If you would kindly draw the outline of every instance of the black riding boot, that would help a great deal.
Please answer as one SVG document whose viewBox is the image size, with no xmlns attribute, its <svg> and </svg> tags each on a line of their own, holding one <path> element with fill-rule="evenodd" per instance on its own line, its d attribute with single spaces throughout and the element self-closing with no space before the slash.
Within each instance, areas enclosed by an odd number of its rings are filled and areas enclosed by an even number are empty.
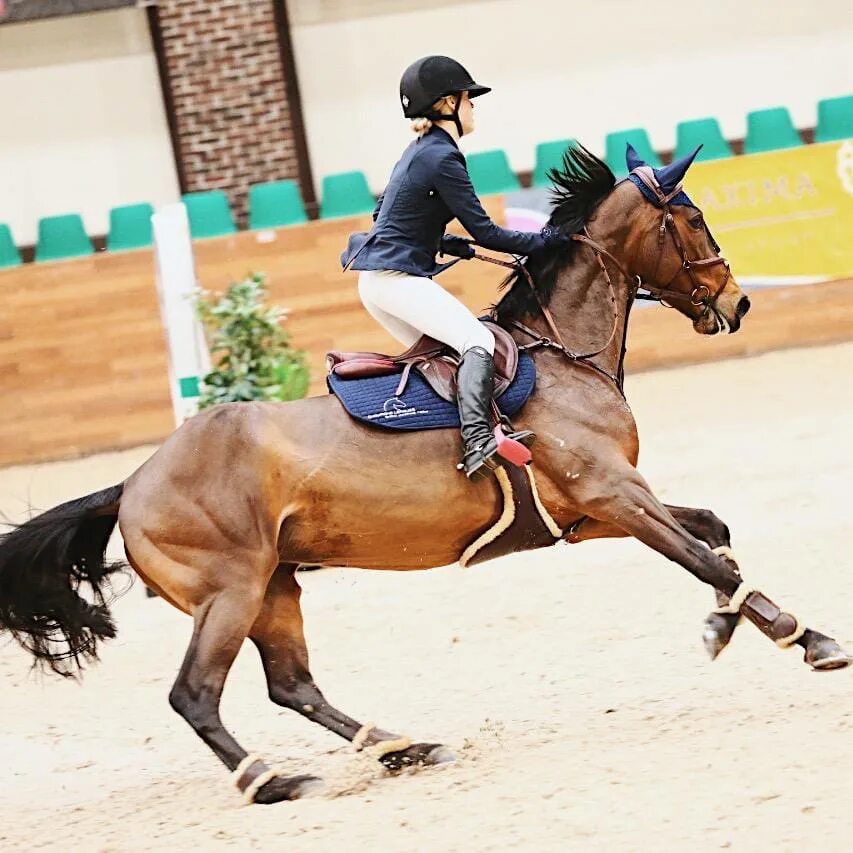
<svg viewBox="0 0 853 853">
<path fill-rule="evenodd" d="M 497 443 L 494 436 L 491 418 L 491 405 L 494 388 L 494 362 L 492 357 L 483 347 L 473 347 L 464 353 L 457 374 L 457 398 L 464 449 L 462 467 L 469 478 L 485 473 L 485 469 L 493 469 L 496 465 Z M 516 433 L 510 433 L 507 437 L 529 445 L 534 435 L 527 430 Z"/>
</svg>

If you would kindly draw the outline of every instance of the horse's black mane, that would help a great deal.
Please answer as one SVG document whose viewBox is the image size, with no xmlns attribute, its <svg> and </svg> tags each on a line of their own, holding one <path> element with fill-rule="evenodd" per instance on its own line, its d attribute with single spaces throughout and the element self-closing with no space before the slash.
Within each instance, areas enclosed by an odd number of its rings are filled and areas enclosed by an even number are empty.
<svg viewBox="0 0 853 853">
<path fill-rule="evenodd" d="M 562 168 L 549 170 L 548 177 L 552 183 L 551 196 L 554 205 L 548 224 L 556 226 L 566 235 L 580 232 L 593 211 L 612 190 L 616 182 L 615 177 L 607 165 L 581 145 L 574 143 L 564 152 Z M 538 304 L 526 278 L 520 270 L 510 274 L 500 286 L 508 291 L 492 309 L 493 316 L 499 323 L 522 318 L 537 311 Z M 575 244 L 565 249 L 542 253 L 527 260 L 526 266 L 533 279 L 542 304 L 548 305 L 555 285 L 557 270 L 575 248 Z"/>
</svg>

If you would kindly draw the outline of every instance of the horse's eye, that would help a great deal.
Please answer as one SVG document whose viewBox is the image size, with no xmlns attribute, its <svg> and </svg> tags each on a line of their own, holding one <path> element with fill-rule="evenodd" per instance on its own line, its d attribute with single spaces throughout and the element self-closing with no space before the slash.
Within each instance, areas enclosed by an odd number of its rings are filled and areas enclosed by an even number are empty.
<svg viewBox="0 0 853 853">
<path fill-rule="evenodd" d="M 688 220 L 691 227 L 696 230 L 701 230 L 703 226 L 703 219 L 701 214 L 695 216 Z"/>
</svg>

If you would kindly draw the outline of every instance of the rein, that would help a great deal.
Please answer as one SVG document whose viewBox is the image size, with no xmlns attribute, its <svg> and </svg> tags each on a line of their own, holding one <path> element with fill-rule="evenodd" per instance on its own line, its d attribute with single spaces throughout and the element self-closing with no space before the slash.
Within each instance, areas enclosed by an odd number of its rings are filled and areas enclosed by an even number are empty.
<svg viewBox="0 0 853 853">
<path fill-rule="evenodd" d="M 658 184 L 651 167 L 643 166 L 632 171 L 652 191 L 662 212 L 657 241 L 659 247 L 658 266 L 663 255 L 663 244 L 668 232 L 682 263 L 663 288 L 644 282 L 640 276 L 630 273 L 612 253 L 593 239 L 585 226 L 582 233 L 572 234 L 572 239 L 591 248 L 607 283 L 613 310 L 613 325 L 607 340 L 599 349 L 586 353 L 576 353 L 566 346 L 549 309 L 543 302 L 527 267 L 517 258 L 510 262 L 475 252 L 472 258 L 504 267 L 523 274 L 532 291 L 544 320 L 552 337 L 544 336 L 516 320 L 509 321 L 511 326 L 534 339 L 532 343 L 518 346 L 521 351 L 542 347 L 556 349 L 572 361 L 594 370 L 610 379 L 624 397 L 621 376 L 621 358 L 618 375 L 613 375 L 589 360 L 603 352 L 613 341 L 619 320 L 613 283 L 603 258 L 609 259 L 625 279 L 633 282 L 628 301 L 629 309 L 633 298 L 658 302 L 666 307 L 673 307 L 672 301 L 688 300 L 691 306 L 716 313 L 716 302 L 730 279 L 731 271 L 728 261 L 720 256 L 692 260 L 688 257 L 670 209 L 670 202 L 683 190 L 680 182 L 670 193 L 664 193 Z M 715 292 L 697 280 L 694 267 L 709 267 L 723 263 L 726 268 L 726 275 Z M 670 287 L 681 272 L 686 272 L 693 286 L 689 294 L 674 290 Z"/>
<path fill-rule="evenodd" d="M 529 285 L 552 337 L 544 336 L 516 320 L 510 322 L 511 326 L 534 339 L 532 343 L 518 346 L 519 351 L 526 351 L 542 347 L 556 349 L 571 361 L 594 370 L 611 380 L 623 396 L 622 384 L 617 377 L 589 360 L 603 352 L 612 342 L 618 326 L 618 312 L 616 308 L 615 291 L 609 274 L 600 257 L 596 256 L 609 288 L 611 302 L 614 308 L 613 326 L 607 340 L 599 349 L 586 353 L 577 353 L 569 349 L 564 342 L 551 312 L 541 299 L 529 271 L 518 259 L 512 262 L 505 261 L 475 252 L 473 258 L 523 273 Z M 579 235 L 573 235 L 577 240 Z M 587 237 L 588 242 L 594 242 Z M 605 254 L 610 254 L 604 249 Z"/>
</svg>

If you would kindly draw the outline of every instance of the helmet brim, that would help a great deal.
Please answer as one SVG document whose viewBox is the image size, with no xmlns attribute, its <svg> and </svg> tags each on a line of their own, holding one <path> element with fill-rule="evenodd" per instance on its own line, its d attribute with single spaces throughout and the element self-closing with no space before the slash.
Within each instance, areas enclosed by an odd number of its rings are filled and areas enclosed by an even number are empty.
<svg viewBox="0 0 853 853">
<path fill-rule="evenodd" d="M 484 95 L 492 91 L 491 87 L 484 86 L 478 85 L 473 85 L 467 90 L 469 95 L 470 99 Z"/>
<path fill-rule="evenodd" d="M 443 93 L 425 104 L 410 104 L 404 108 L 404 116 L 411 119 L 423 116 L 429 112 L 431 105 L 434 101 L 447 96 L 457 94 L 461 91 L 467 91 L 470 99 L 484 95 L 492 91 L 491 87 L 484 86 L 473 83 L 468 89 L 452 89 Z"/>
</svg>

